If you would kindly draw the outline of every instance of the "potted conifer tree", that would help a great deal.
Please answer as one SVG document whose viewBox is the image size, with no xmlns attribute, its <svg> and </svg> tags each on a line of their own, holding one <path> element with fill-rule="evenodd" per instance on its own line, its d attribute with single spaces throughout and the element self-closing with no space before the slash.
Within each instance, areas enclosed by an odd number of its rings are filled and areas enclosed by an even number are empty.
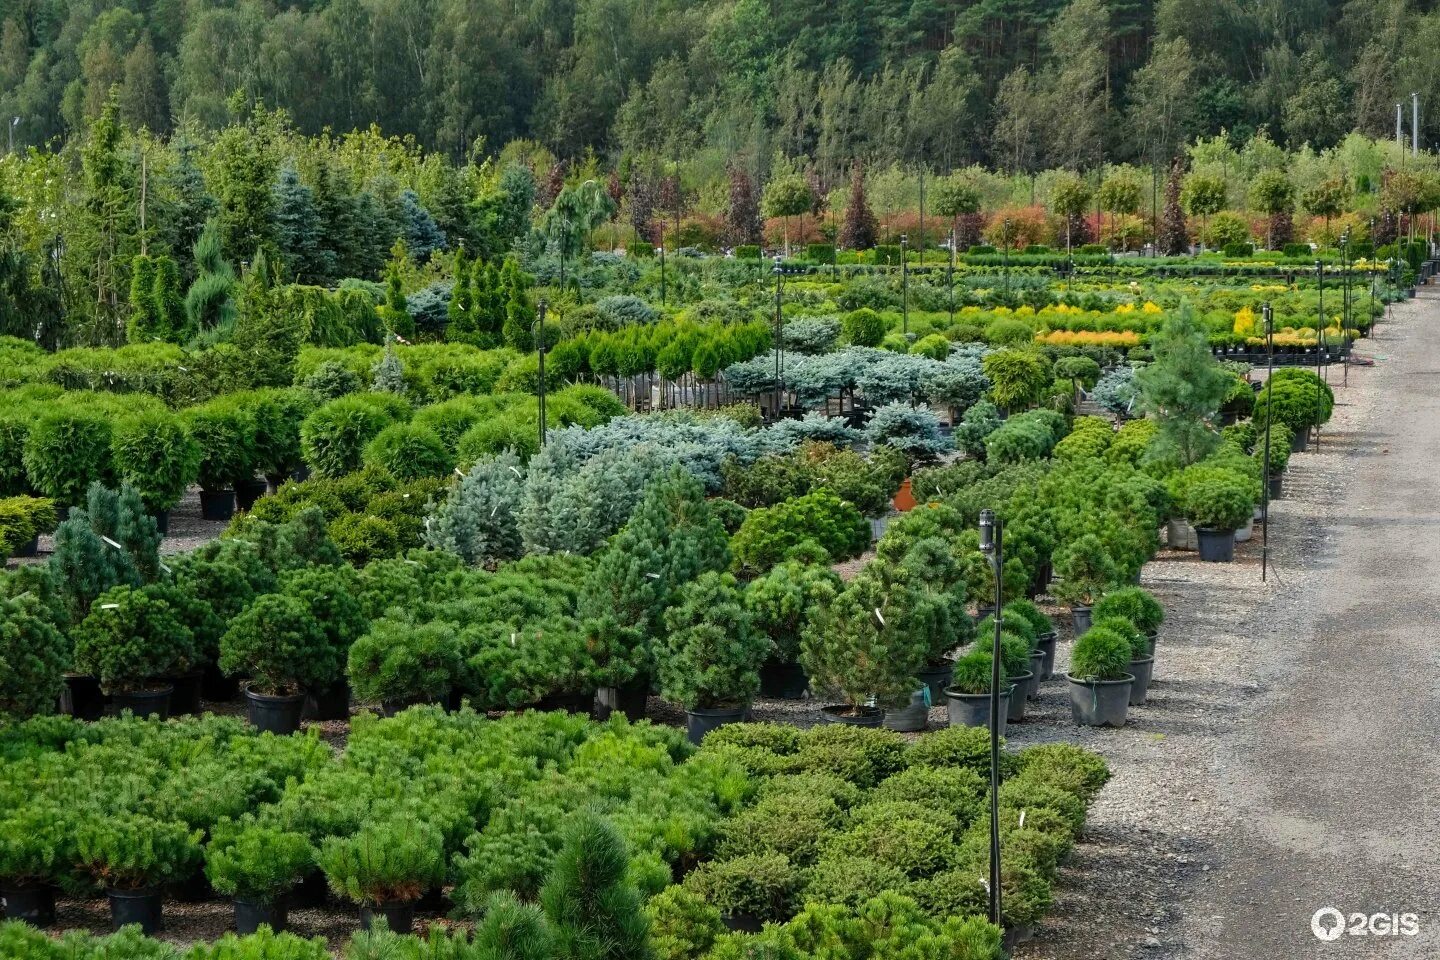
<svg viewBox="0 0 1440 960">
<path fill-rule="evenodd" d="M 1052 589 L 1055 596 L 1070 603 L 1074 636 L 1080 636 L 1089 629 L 1091 622 L 1091 606 L 1107 587 L 1115 583 L 1117 576 L 1114 562 L 1102 541 L 1095 534 L 1085 534 L 1057 548 L 1053 558 L 1054 571 L 1059 580 Z"/>
<path fill-rule="evenodd" d="M 1072 650 L 1069 677 L 1072 713 L 1075 724 L 1083 726 L 1123 726 L 1126 721 L 1133 677 L 1128 671 L 1133 657 L 1132 645 L 1125 637 L 1111 630 L 1093 627 L 1076 641 Z"/>
<path fill-rule="evenodd" d="M 75 857 L 80 867 L 106 888 L 111 910 L 113 928 L 117 930 L 129 924 L 138 924 L 143 933 L 152 934 L 162 928 L 163 892 L 165 884 L 189 876 L 199 864 L 201 857 L 200 839 L 203 831 L 192 831 L 183 823 L 159 820 L 143 815 L 92 810 L 78 826 L 75 835 Z"/>
<path fill-rule="evenodd" d="M 303 601 L 283 594 L 262 594 L 234 620 L 220 640 L 220 667 L 228 674 L 246 674 L 251 678 L 244 686 L 249 720 L 257 729 L 282 734 L 294 733 L 299 727 L 307 689 L 328 686 L 338 673 L 343 652 L 337 649 Z"/>
<path fill-rule="evenodd" d="M 435 825 L 414 817 L 399 816 L 367 823 L 351 836 L 325 838 L 318 861 L 332 890 L 338 895 L 359 905 L 362 928 L 369 930 L 375 917 L 385 917 L 391 931 L 404 934 L 412 931 L 415 905 L 423 893 L 441 883 L 444 877 L 443 835 Z"/>
</svg>

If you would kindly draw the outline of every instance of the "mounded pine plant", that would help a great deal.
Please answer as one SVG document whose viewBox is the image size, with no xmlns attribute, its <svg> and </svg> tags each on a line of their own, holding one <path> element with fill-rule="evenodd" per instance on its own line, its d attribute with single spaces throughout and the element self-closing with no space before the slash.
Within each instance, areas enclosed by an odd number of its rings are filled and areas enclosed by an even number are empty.
<svg viewBox="0 0 1440 960">
<path fill-rule="evenodd" d="M 357 700 L 396 706 L 425 702 L 436 702 L 447 696 L 461 675 L 463 664 L 456 642 L 456 625 L 440 621 L 419 625 L 381 620 L 373 624 L 370 630 L 355 641 L 349 650 L 347 672 L 353 694 Z"/>
<path fill-rule="evenodd" d="M 236 483 L 248 478 L 253 471 L 253 444 L 254 428 L 243 407 L 228 397 L 222 397 L 201 406 L 191 408 L 185 412 L 185 426 L 199 449 L 198 481 L 203 490 L 213 492 L 234 488 Z"/>
<path fill-rule="evenodd" d="M 744 708 L 760 690 L 759 668 L 770 649 L 768 638 L 754 629 L 752 619 L 742 602 L 734 577 L 711 571 L 681 588 L 676 603 L 665 612 L 665 630 L 656 649 L 657 674 L 661 695 L 690 709 Z"/>
<path fill-rule="evenodd" d="M 183 823 L 159 820 L 144 815 L 88 810 L 84 820 L 77 825 L 75 836 L 75 856 L 78 867 L 109 890 L 136 891 L 156 888 L 166 883 L 186 878 L 201 861 L 200 841 L 204 831 L 190 829 Z"/>
<path fill-rule="evenodd" d="M 1163 623 L 1165 614 L 1162 606 L 1151 593 L 1140 587 L 1131 586 L 1118 588 L 1107 592 L 1095 603 L 1092 613 L 1097 623 L 1104 618 L 1121 617 L 1131 622 L 1145 635 L 1154 635 Z"/>
<path fill-rule="evenodd" d="M 623 840 L 611 825 L 593 814 L 581 813 L 566 832 L 564 843 L 539 898 L 554 930 L 557 956 L 581 960 L 652 960 L 654 955 L 648 940 L 648 921 L 639 892 L 627 874 L 629 857 Z"/>
<path fill-rule="evenodd" d="M 282 901 L 314 865 L 315 853 L 308 838 L 303 834 L 263 825 L 230 823 L 217 826 L 205 851 L 205 872 L 216 892 L 237 900 L 260 905 L 270 905 Z"/>
<path fill-rule="evenodd" d="M 85 618 L 74 630 L 76 669 L 97 676 L 105 693 L 143 691 L 164 686 L 162 678 L 173 673 L 181 662 L 192 654 L 193 636 L 177 612 L 166 601 L 143 590 L 120 585 L 99 595 Z"/>
<path fill-rule="evenodd" d="M 377 820 L 364 824 L 355 835 L 327 837 L 321 847 L 318 862 L 335 894 L 361 906 L 378 907 L 389 904 L 412 903 L 428 890 L 440 884 L 444 878 L 443 836 L 432 823 L 411 816 Z"/>
<path fill-rule="evenodd" d="M 64 672 L 71 664 L 73 654 L 70 640 L 52 623 L 52 613 L 32 594 L 11 598 L 0 598 L 0 663 L 5 663 L 5 670 L 0 671 L 0 715 L 15 719 L 52 712 L 64 685 Z"/>
<path fill-rule="evenodd" d="M 1071 655 L 1070 677 L 1080 681 L 1114 681 L 1124 679 L 1133 656 L 1132 644 L 1123 635 L 1113 630 L 1097 626 L 1088 631 L 1075 641 Z"/>
<path fill-rule="evenodd" d="M 232 621 L 220 641 L 220 668 L 228 674 L 244 674 L 250 677 L 249 685 L 253 691 L 270 696 L 291 696 L 308 689 L 327 689 L 338 674 L 344 651 L 337 648 L 305 602 L 292 596 L 268 594 L 258 598 Z"/>
</svg>

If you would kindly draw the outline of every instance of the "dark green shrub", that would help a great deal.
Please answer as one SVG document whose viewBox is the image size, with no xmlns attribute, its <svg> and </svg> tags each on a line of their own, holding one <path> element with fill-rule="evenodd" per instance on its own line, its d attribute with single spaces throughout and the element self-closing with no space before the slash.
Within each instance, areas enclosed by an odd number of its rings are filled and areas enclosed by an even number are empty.
<svg viewBox="0 0 1440 960">
<path fill-rule="evenodd" d="M 718 910 L 684 886 L 672 886 L 647 901 L 646 908 L 650 929 L 650 941 L 657 960 L 686 960 L 707 955 L 713 943 L 727 931 Z"/>
<path fill-rule="evenodd" d="M 32 492 L 25 468 L 24 452 L 31 428 L 31 420 L 18 412 L 12 413 L 8 412 L 0 418 L 0 498 Z"/>
<path fill-rule="evenodd" d="M 172 674 L 182 662 L 193 655 L 193 636 L 176 611 L 165 601 L 142 590 L 126 586 L 119 586 L 100 594 L 83 620 L 74 631 L 76 669 L 99 678 L 102 689 L 108 693 L 143 690 L 158 685 L 159 678 Z"/>
<path fill-rule="evenodd" d="M 766 921 L 781 921 L 790 916 L 800 882 L 796 869 L 784 855 L 779 853 L 763 853 L 703 864 L 686 876 L 684 886 L 723 914 L 748 914 Z"/>
<path fill-rule="evenodd" d="M 656 654 L 657 675 L 662 696 L 695 710 L 747 704 L 759 692 L 759 667 L 770 651 L 769 638 L 754 630 L 749 612 L 745 608 L 733 577 L 711 571 L 680 588 L 675 604 L 665 612 L 666 632 L 658 642 Z"/>
<path fill-rule="evenodd" d="M 987 913 L 988 899 L 985 884 L 988 877 L 988 846 L 983 857 L 977 857 L 967 863 L 924 879 L 910 886 L 909 890 L 926 910 L 936 916 L 967 916 Z M 1013 857 L 1009 859 L 1002 857 L 1001 877 L 1002 887 L 1001 903 L 1003 925 L 1008 928 L 1030 927 L 1038 924 L 1049 910 L 1052 901 L 1050 885 L 1032 864 Z"/>
<path fill-rule="evenodd" d="M 364 385 L 359 375 L 337 360 L 326 360 L 321 363 L 300 382 L 300 386 L 313 392 L 323 401 L 329 401 L 361 390 Z"/>
<path fill-rule="evenodd" d="M 1021 771 L 1032 777 L 1066 790 L 1081 798 L 1087 804 L 1091 802 L 1108 781 L 1110 774 L 1107 764 L 1101 756 L 1072 744 L 1052 743 L 1025 748 L 1018 755 Z"/>
<path fill-rule="evenodd" d="M 1060 581 L 1051 589 L 1055 596 L 1074 605 L 1089 605 L 1120 578 L 1115 563 L 1105 545 L 1094 534 L 1085 534 L 1055 550 L 1052 556 L 1053 570 Z"/>
<path fill-rule="evenodd" d="M 827 796 L 788 792 L 769 795 L 723 824 L 718 849 L 719 856 L 723 859 L 771 853 L 784 855 L 792 864 L 804 865 L 814 860 L 828 831 L 841 823 L 842 811 L 833 799 Z"/>
<path fill-rule="evenodd" d="M 294 886 L 314 865 L 315 855 L 308 838 L 302 834 L 262 825 L 228 825 L 227 829 L 217 828 L 216 835 L 205 849 L 205 872 L 214 889 L 222 895 L 252 903 L 272 904 L 288 895 Z"/>
<path fill-rule="evenodd" d="M 360 467 L 365 446 L 387 426 L 409 419 L 409 406 L 392 394 L 367 393 L 348 395 L 326 403 L 307 416 L 301 426 L 300 434 L 302 454 L 307 464 L 321 477 L 338 477 L 356 470 Z"/>
<path fill-rule="evenodd" d="M 784 662 L 794 663 L 799 655 L 801 636 L 814 611 L 834 597 L 844 587 L 839 577 L 827 566 L 803 564 L 797 561 L 787 561 L 776 565 L 766 574 L 750 582 L 744 591 L 744 602 L 751 615 L 754 628 L 770 640 L 772 647 L 769 656 Z"/>
<path fill-rule="evenodd" d="M 254 424 L 242 407 L 228 398 L 221 398 L 188 410 L 184 414 L 186 428 L 199 448 L 198 483 L 207 491 L 232 489 L 237 482 L 251 478 L 254 472 Z"/>
<path fill-rule="evenodd" d="M 433 824 L 414 817 L 398 816 L 365 824 L 355 835 L 346 837 L 328 837 L 323 841 L 317 861 L 335 894 L 357 904 L 377 905 L 389 902 L 416 900 L 426 891 L 439 885 L 444 878 L 443 836 Z"/>
<path fill-rule="evenodd" d="M 1131 647 L 1132 659 L 1139 659 L 1150 656 L 1152 649 L 1148 639 L 1131 621 L 1123 617 L 1114 616 L 1093 619 L 1093 627 L 1112 631 L 1122 636 Z"/>
<path fill-rule="evenodd" d="M 1165 614 L 1162 606 L 1150 592 L 1136 586 L 1116 588 L 1108 592 L 1095 603 L 1092 616 L 1096 619 L 1111 617 L 1122 617 L 1133 623 L 1144 634 L 1154 634 L 1163 623 Z"/>
<path fill-rule="evenodd" d="M 1070 824 L 1062 815 L 1047 807 L 1029 807 L 1001 806 L 1000 813 L 1002 855 L 1032 862 L 1043 876 L 1053 877 L 1059 864 L 1071 851 L 1074 845 Z M 960 862 L 988 862 L 990 836 L 988 817 L 971 826 L 962 837 L 960 845 Z"/>
<path fill-rule="evenodd" d="M 875 859 L 916 878 L 935 872 L 955 858 L 956 850 L 952 838 L 954 822 L 938 816 L 934 808 L 898 801 L 878 801 L 852 811 L 855 824 L 835 837 L 826 846 L 823 859 L 846 858 L 864 858 Z"/>
<path fill-rule="evenodd" d="M 92 483 L 113 484 L 110 423 L 102 415 L 60 410 L 43 416 L 32 425 L 25 445 L 23 460 L 29 483 L 33 489 L 63 505 L 77 505 L 83 503 Z"/>
<path fill-rule="evenodd" d="M 430 429 L 410 424 L 394 424 L 384 429 L 366 445 L 363 457 L 365 465 L 383 468 L 399 479 L 404 480 L 442 476 L 454 470 L 454 461 L 440 437 Z"/>
<path fill-rule="evenodd" d="M 989 783 L 975 772 L 964 768 L 942 769 L 920 766 L 913 766 L 893 775 L 881 782 L 871 796 L 875 802 L 894 801 L 913 803 L 933 808 L 963 826 L 979 819 L 985 807 L 984 802 Z"/>
<path fill-rule="evenodd" d="M 1002 784 L 1000 791 L 1000 804 L 1016 810 L 1036 808 L 1051 810 L 1063 818 L 1070 828 L 1072 835 L 1078 836 L 1083 829 L 1086 815 L 1086 802 L 1077 795 L 1045 781 L 1038 771 L 1024 772 Z"/>
<path fill-rule="evenodd" d="M 884 338 L 887 331 L 887 325 L 883 317 L 870 308 L 866 307 L 847 313 L 842 320 L 842 335 L 845 342 L 853 346 L 878 347 Z"/>
<path fill-rule="evenodd" d="M 1192 525 L 1198 529 L 1233 531 L 1243 527 L 1253 516 L 1254 503 L 1249 482 L 1243 477 L 1225 469 L 1215 469 L 1185 485 L 1179 508 Z"/>
<path fill-rule="evenodd" d="M 363 565 L 373 560 L 393 556 L 400 552 L 400 537 L 394 523 L 376 516 L 353 513 L 341 516 L 328 526 L 328 532 L 344 559 L 355 565 Z"/>
<path fill-rule="evenodd" d="M 148 510 L 159 512 L 170 509 L 179 503 L 188 487 L 197 479 L 201 453 L 200 448 L 173 414 L 151 411 L 123 419 L 115 425 L 111 441 L 111 448 L 115 472 L 119 481 L 132 487 L 139 493 Z"/>
<path fill-rule="evenodd" d="M 836 261 L 836 250 L 834 244 L 818 243 L 808 243 L 806 249 L 806 258 L 812 262 L 823 265 L 833 265 Z"/>
<path fill-rule="evenodd" d="M 750 511 L 731 543 L 737 568 L 758 571 L 766 570 L 785 559 L 789 552 L 807 541 L 815 543 L 836 561 L 859 555 L 869 546 L 871 528 L 857 509 L 823 488 L 772 507 Z"/>
<path fill-rule="evenodd" d="M 293 388 L 277 388 L 232 394 L 229 399 L 243 411 L 253 426 L 253 453 L 254 469 L 277 485 L 303 466 L 300 441 L 300 425 L 316 406 L 316 398 L 306 390 Z"/>
<path fill-rule="evenodd" d="M 837 774 L 813 769 L 807 772 L 785 774 L 772 777 L 761 785 L 758 798 L 761 802 L 768 797 L 790 794 L 805 796 L 817 796 L 831 799 L 842 809 L 852 808 L 866 795 L 862 788 Z M 708 751 L 710 736 L 706 737 L 706 747 Z"/>
<path fill-rule="evenodd" d="M 567 830 L 564 844 L 539 898 L 554 928 L 558 956 L 584 960 L 626 960 L 647 955 L 648 925 L 639 893 L 625 875 L 629 859 L 625 845 L 613 827 L 593 814 L 580 814 Z"/>
<path fill-rule="evenodd" d="M 12 598 L 0 597 L 0 662 L 6 666 L 0 673 L 0 715 L 15 719 L 53 712 L 56 701 L 64 686 L 64 672 L 71 666 L 72 654 L 70 641 L 56 627 L 40 598 L 31 594 Z"/>
<path fill-rule="evenodd" d="M 888 891 L 905 889 L 908 882 L 906 874 L 896 866 L 874 858 L 857 856 L 827 856 L 818 861 L 808 873 L 803 894 L 805 900 L 847 906 L 856 908 Z"/>
<path fill-rule="evenodd" d="M 955 767 L 967 769 L 988 780 L 990 769 L 990 747 L 988 731 L 982 728 L 950 727 L 924 734 L 911 745 L 904 759 L 909 766 L 945 769 Z M 1014 755 L 1002 752 L 1002 775 L 1008 776 L 1016 767 Z"/>
<path fill-rule="evenodd" d="M 822 725 L 808 730 L 799 750 L 792 758 L 791 769 L 796 772 L 824 773 L 838 776 L 861 787 L 869 788 L 898 770 L 904 764 L 905 740 L 890 731 L 863 728 L 846 725 Z"/>
<path fill-rule="evenodd" d="M 7 558 L 12 553 L 39 535 L 50 533 L 55 529 L 57 517 L 53 501 L 47 498 L 40 498 L 21 495 L 0 499 L 0 560 Z"/>
<path fill-rule="evenodd" d="M 349 650 L 347 672 L 354 696 L 361 701 L 396 703 L 434 701 L 447 695 L 459 677 L 462 668 L 461 659 L 456 643 L 457 625 L 441 622 L 415 625 L 383 620 L 373 624 L 371 630 L 356 640 Z"/>
<path fill-rule="evenodd" d="M 182 823 L 162 821 L 138 814 L 110 813 L 86 817 L 77 826 L 75 836 L 75 856 L 79 868 L 110 889 L 137 890 L 187 878 L 201 860 L 200 840 L 204 831 L 192 831 Z"/>
<path fill-rule="evenodd" d="M 934 607 L 922 588 L 905 582 L 890 582 L 876 569 L 866 569 L 826 606 L 820 610 L 803 631 L 800 659 L 816 691 L 833 691 L 852 707 L 862 706 L 873 696 L 888 701 L 907 696 L 916 688 L 915 678 L 931 654 L 931 638 L 925 628 Z"/>
<path fill-rule="evenodd" d="M 991 651 L 988 646 L 977 646 L 955 660 L 950 688 L 958 693 L 975 696 L 990 693 L 993 682 L 993 671 Z M 1007 678 L 1002 664 L 1001 673 L 1002 693 Z"/>
<path fill-rule="evenodd" d="M 232 621 L 220 641 L 220 666 L 226 673 L 248 675 L 254 691 L 268 695 L 289 695 L 308 689 L 327 689 L 337 674 L 343 651 L 336 648 L 304 602 L 291 596 L 271 594 L 260 597 Z"/>
<path fill-rule="evenodd" d="M 1012 625 L 1017 618 L 1027 621 L 1034 636 L 1038 638 L 1043 635 L 1054 631 L 1054 627 L 1049 617 L 1045 614 L 1031 600 L 1021 599 L 1012 601 L 1006 604 L 1002 611 L 1007 625 Z"/>
<path fill-rule="evenodd" d="M 1132 655 L 1131 645 L 1125 637 L 1110 630 L 1093 627 L 1075 641 L 1071 655 L 1070 675 L 1075 679 L 1085 681 L 1111 681 L 1120 680 L 1127 676 Z"/>
</svg>

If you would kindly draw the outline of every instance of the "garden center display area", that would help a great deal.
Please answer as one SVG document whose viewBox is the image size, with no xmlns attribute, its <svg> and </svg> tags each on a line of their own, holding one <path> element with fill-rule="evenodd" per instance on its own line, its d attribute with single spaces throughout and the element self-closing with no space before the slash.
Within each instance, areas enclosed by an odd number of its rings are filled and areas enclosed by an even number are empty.
<svg viewBox="0 0 1440 960">
<path fill-rule="evenodd" d="M 0 956 L 48 958 L 355 958 L 996 960 L 1043 932 L 1058 889 L 1085 879 L 1068 866 L 1107 779 L 1106 728 L 1146 723 L 1149 688 L 1166 684 L 1166 611 L 1143 579 L 1159 551 L 1204 562 L 1256 562 L 1264 508 L 1283 509 L 1287 469 L 1332 415 L 1341 363 L 1428 267 L 1404 244 L 1371 259 L 1336 252 L 1142 259 L 985 249 L 887 266 L 885 249 L 842 263 L 820 244 L 795 257 L 589 254 L 568 267 L 577 284 L 530 275 L 514 257 L 485 263 L 436 254 L 453 277 L 439 306 L 253 281 L 240 291 L 242 347 L 151 342 L 49 351 L 17 338 L 0 342 L 0 697 Z M 998 671 L 1007 743 L 999 766 L 1000 924 L 990 923 L 991 685 Z"/>
</svg>

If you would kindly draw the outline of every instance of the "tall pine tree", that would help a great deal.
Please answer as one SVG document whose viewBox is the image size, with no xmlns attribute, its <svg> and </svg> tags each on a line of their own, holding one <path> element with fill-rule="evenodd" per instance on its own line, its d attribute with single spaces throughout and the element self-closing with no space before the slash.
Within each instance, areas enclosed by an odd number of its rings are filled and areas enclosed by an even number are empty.
<svg viewBox="0 0 1440 960">
<path fill-rule="evenodd" d="M 129 298 L 130 314 L 127 321 L 127 340 L 131 343 L 144 343 L 160 337 L 158 312 L 155 301 L 155 286 L 156 272 L 154 260 L 147 255 L 139 255 L 132 260 Z"/>
</svg>

